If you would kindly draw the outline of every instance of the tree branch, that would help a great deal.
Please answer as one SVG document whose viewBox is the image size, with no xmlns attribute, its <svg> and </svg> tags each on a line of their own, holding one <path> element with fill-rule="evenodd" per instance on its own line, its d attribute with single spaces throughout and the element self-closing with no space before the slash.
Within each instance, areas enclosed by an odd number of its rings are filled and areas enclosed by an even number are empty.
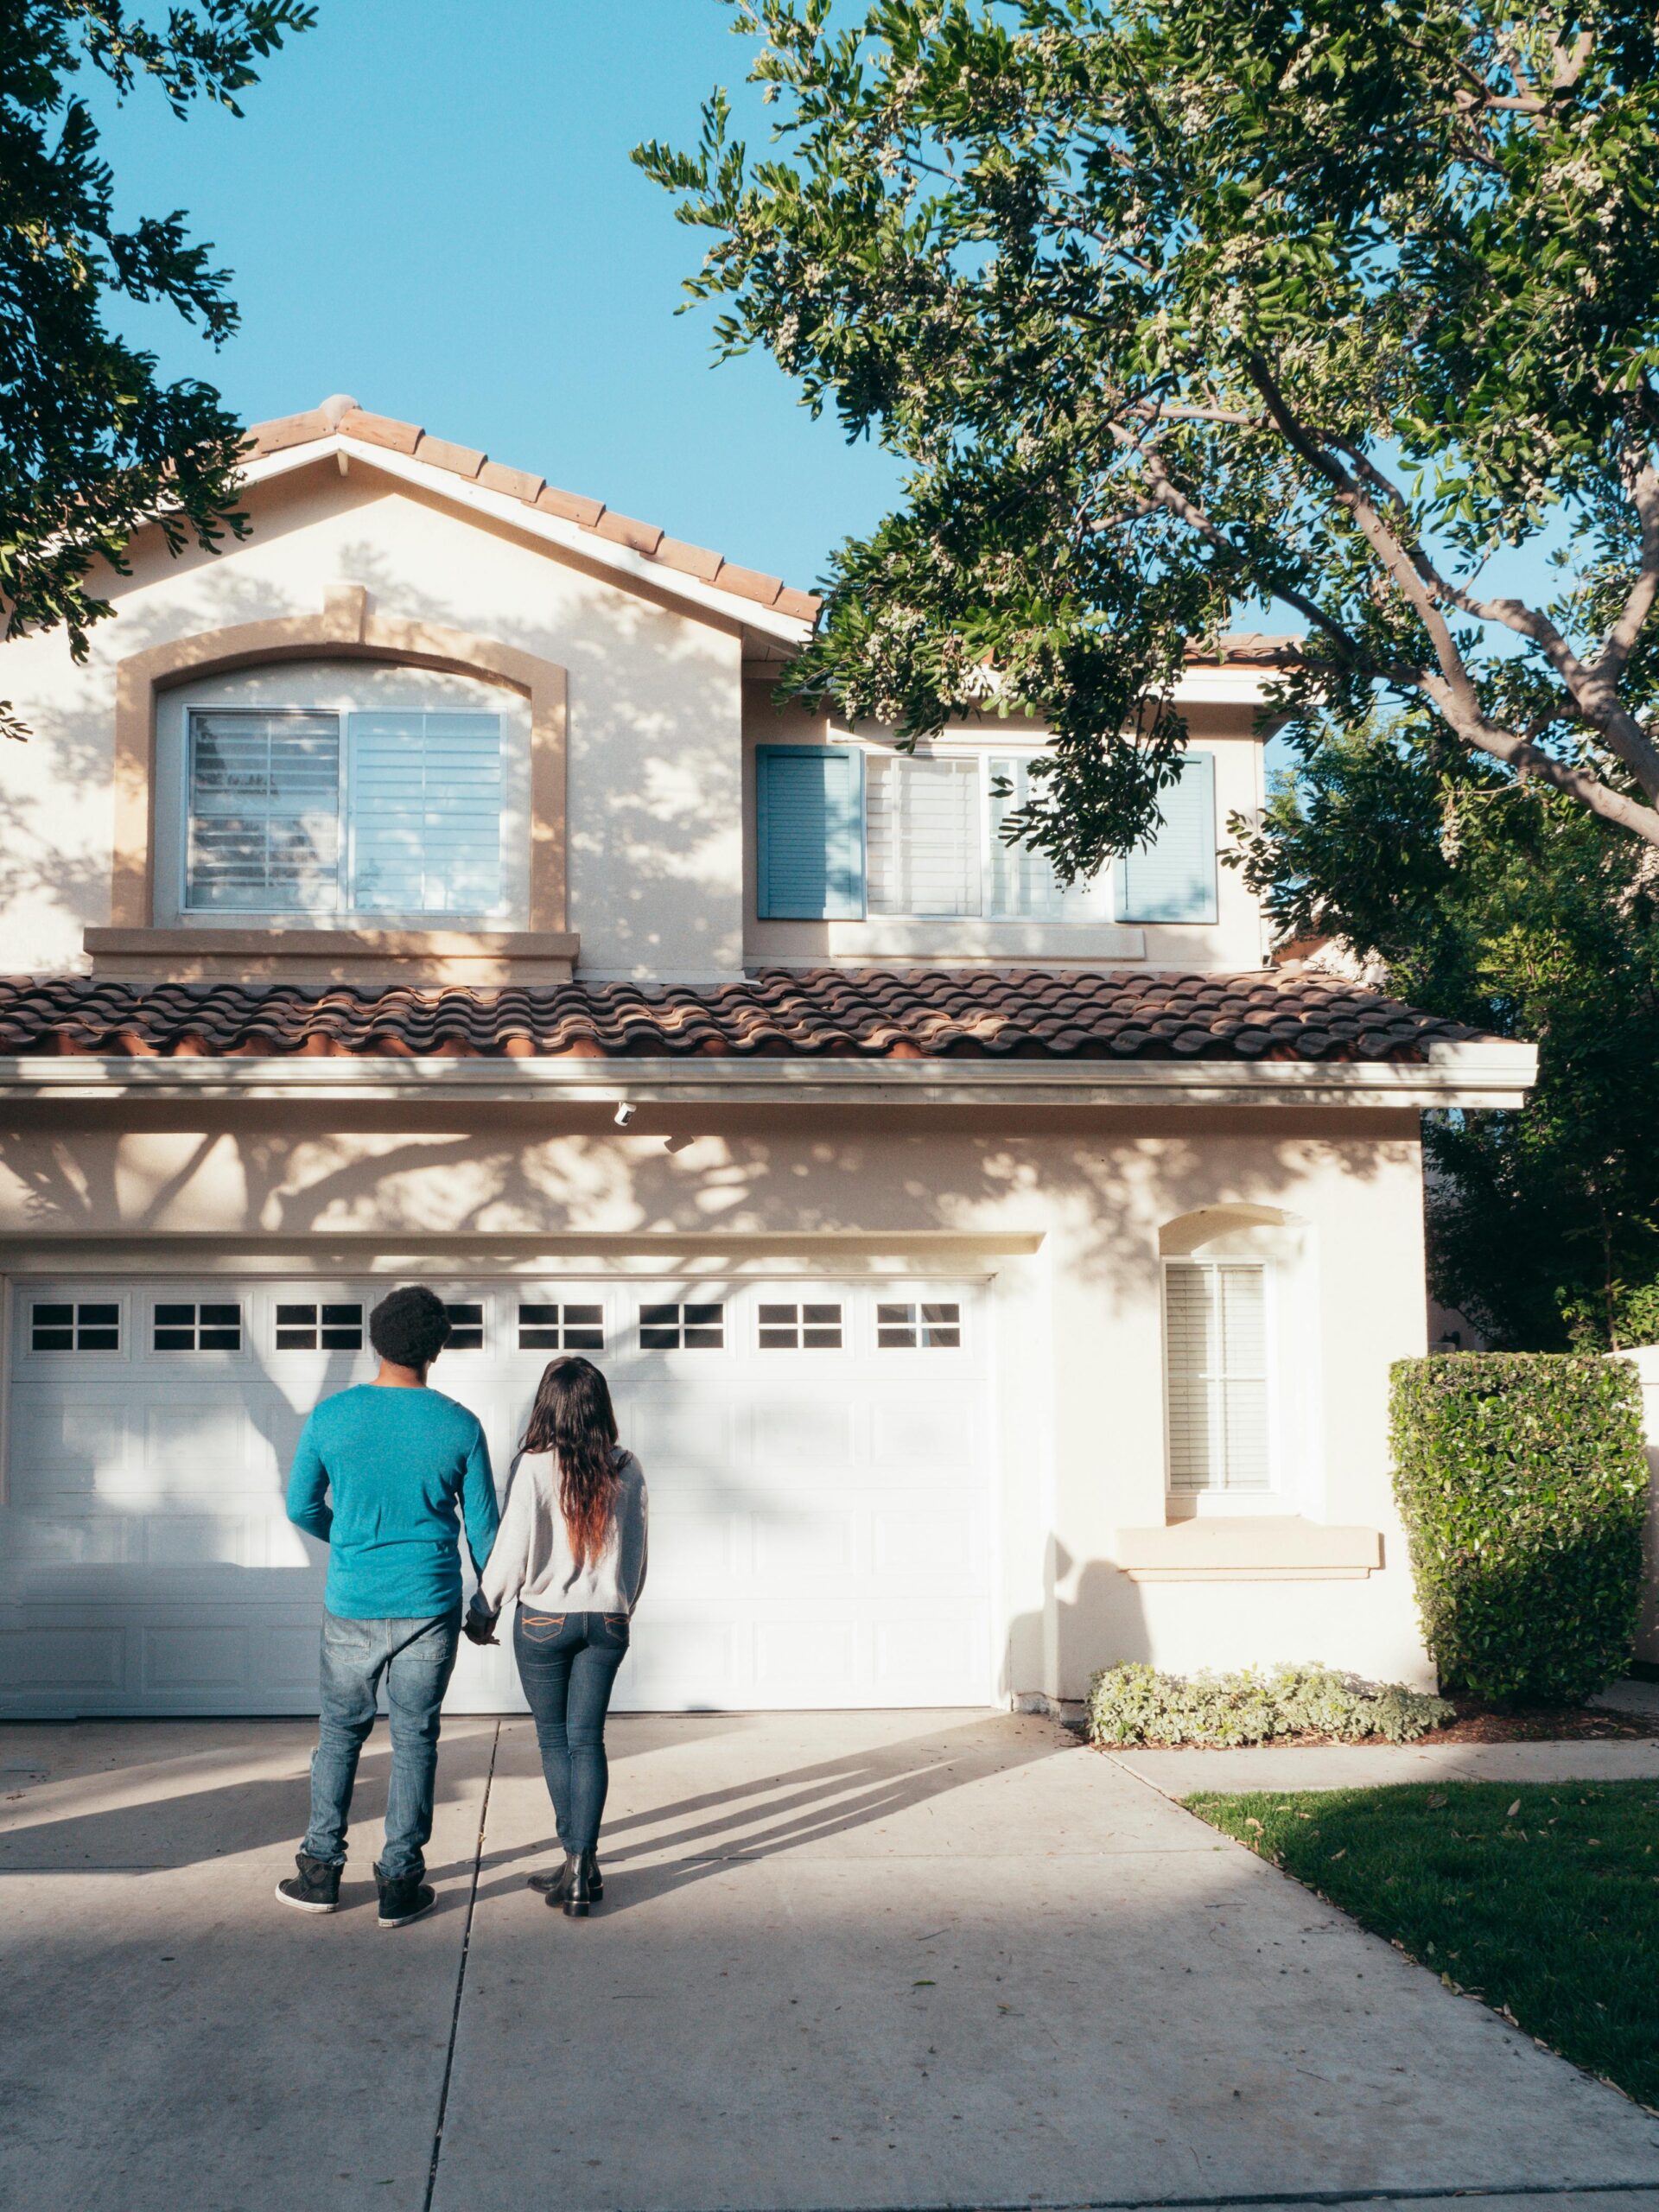
<svg viewBox="0 0 1659 2212">
<path fill-rule="evenodd" d="M 1141 463 L 1154 503 L 1173 514 L 1207 543 L 1243 570 L 1249 566 L 1239 550 L 1224 534 L 1171 479 L 1153 447 L 1118 422 L 1109 425 L 1115 440 L 1135 454 Z M 1371 670 L 1370 661 L 1348 631 L 1315 601 L 1289 585 L 1274 584 L 1274 593 L 1332 638 L 1351 667 Z"/>
</svg>

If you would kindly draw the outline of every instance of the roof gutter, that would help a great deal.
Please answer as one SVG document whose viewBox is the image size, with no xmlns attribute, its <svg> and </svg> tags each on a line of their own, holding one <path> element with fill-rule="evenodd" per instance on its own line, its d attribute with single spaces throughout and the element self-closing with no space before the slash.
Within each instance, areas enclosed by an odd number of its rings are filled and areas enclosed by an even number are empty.
<svg viewBox="0 0 1659 2212">
<path fill-rule="evenodd" d="M 1510 1109 L 1521 1107 L 1537 1075 L 1535 1046 L 1484 1039 L 1467 1043 L 1430 1043 L 1424 1063 L 911 1059 L 863 1059 L 721 1056 L 505 1058 L 368 1056 L 191 1058 L 80 1056 L 0 1058 L 0 1097 L 10 1100 L 314 1100 L 592 1105 L 658 1103 L 836 1105 L 1218 1106 Z"/>
</svg>

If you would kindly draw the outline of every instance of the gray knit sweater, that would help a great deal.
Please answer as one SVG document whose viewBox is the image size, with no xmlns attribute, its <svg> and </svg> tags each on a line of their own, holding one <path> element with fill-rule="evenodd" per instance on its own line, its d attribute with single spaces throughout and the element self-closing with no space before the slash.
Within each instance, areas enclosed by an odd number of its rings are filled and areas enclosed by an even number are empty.
<svg viewBox="0 0 1659 2212">
<path fill-rule="evenodd" d="M 618 1446 L 615 1456 L 620 1487 L 611 1527 L 599 1556 L 577 1566 L 560 1508 L 557 1458 L 554 1452 L 523 1453 L 514 1461 L 500 1527 L 480 1580 L 474 1610 L 493 1618 L 512 1599 L 547 1612 L 591 1612 L 631 1615 L 645 1585 L 647 1562 L 647 1496 L 643 1471 L 636 1457 Z"/>
</svg>

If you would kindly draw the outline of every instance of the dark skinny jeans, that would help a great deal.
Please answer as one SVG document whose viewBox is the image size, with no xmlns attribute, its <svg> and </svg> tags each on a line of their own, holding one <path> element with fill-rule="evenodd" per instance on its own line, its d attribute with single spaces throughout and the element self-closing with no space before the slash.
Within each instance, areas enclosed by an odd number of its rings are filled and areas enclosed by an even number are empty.
<svg viewBox="0 0 1659 2212">
<path fill-rule="evenodd" d="M 513 1652 L 535 1724 L 544 1774 L 555 1812 L 558 1840 L 566 1853 L 581 1853 L 595 1847 L 607 1791 L 608 1769 L 604 1740 L 605 1722 L 617 1670 L 629 1649 L 629 1621 L 626 1616 L 594 1613 L 543 1613 L 520 1606 L 515 1624 Z"/>
</svg>

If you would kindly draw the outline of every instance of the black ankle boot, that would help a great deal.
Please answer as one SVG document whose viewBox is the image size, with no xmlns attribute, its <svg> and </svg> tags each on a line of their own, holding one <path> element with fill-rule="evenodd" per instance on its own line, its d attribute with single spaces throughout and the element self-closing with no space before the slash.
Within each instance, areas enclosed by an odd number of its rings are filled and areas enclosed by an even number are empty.
<svg viewBox="0 0 1659 2212">
<path fill-rule="evenodd" d="M 568 1887 L 572 1859 L 568 1855 L 556 1869 L 533 1874 L 528 1878 L 527 1885 L 545 1897 L 550 1904 L 562 1904 Z"/>
<path fill-rule="evenodd" d="M 563 1887 L 560 1897 L 548 1896 L 548 1904 L 562 1904 L 566 1916 L 584 1917 L 588 1916 L 592 1895 L 592 1886 L 585 1858 L 582 1854 L 568 1854 L 565 1866 Z"/>
<path fill-rule="evenodd" d="M 590 1847 L 582 1856 L 582 1863 L 587 1872 L 590 1898 L 596 1903 L 601 1901 L 604 1894 L 602 1876 L 597 1859 L 596 1847 Z"/>
</svg>

